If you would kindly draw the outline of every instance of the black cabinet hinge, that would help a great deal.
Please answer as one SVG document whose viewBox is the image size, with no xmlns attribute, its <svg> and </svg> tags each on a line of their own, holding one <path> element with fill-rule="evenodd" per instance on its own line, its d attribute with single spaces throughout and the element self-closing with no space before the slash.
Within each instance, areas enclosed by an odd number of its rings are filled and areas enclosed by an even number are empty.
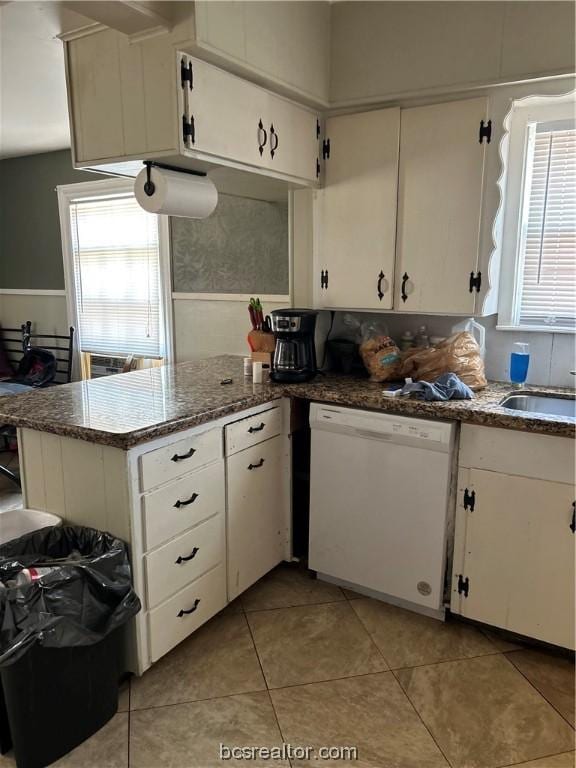
<svg viewBox="0 0 576 768">
<path fill-rule="evenodd" d="M 319 159 L 317 157 L 316 164 L 316 178 L 319 178 L 321 171 L 321 167 Z"/>
<path fill-rule="evenodd" d="M 328 270 L 322 270 L 321 273 L 321 289 L 327 289 L 328 287 Z"/>
<path fill-rule="evenodd" d="M 483 143 L 484 138 L 488 144 L 491 142 L 492 125 L 492 121 L 488 120 L 485 124 L 484 120 L 480 120 L 479 137 L 479 143 Z"/>
<path fill-rule="evenodd" d="M 321 134 L 321 128 L 319 120 L 317 120 L 316 127 L 316 137 L 318 140 Z"/>
<path fill-rule="evenodd" d="M 187 143 L 187 139 L 190 138 L 190 141 L 193 145 L 195 142 L 195 127 L 194 118 L 191 114 L 189 121 L 184 114 L 182 121 L 183 140 L 185 145 Z"/>
<path fill-rule="evenodd" d="M 189 85 L 189 89 L 192 90 L 193 88 L 193 70 L 191 60 L 186 63 L 185 59 L 181 59 L 181 87 L 185 88 L 187 82 Z"/>
<path fill-rule="evenodd" d="M 330 156 L 330 139 L 324 139 L 322 143 L 322 155 L 323 159 L 328 159 Z"/>
<path fill-rule="evenodd" d="M 475 506 L 475 490 L 470 491 L 466 487 L 464 491 L 463 501 L 463 505 L 465 510 L 471 509 L 469 510 L 473 513 Z"/>
<path fill-rule="evenodd" d="M 459 594 L 463 594 L 467 598 L 469 594 L 469 579 L 467 576 L 465 579 L 461 573 L 458 577 L 457 590 Z"/>
<path fill-rule="evenodd" d="M 474 289 L 478 292 L 480 292 L 481 286 L 482 276 L 480 270 L 476 273 L 472 272 L 471 271 L 469 281 L 469 292 L 472 293 Z"/>
</svg>

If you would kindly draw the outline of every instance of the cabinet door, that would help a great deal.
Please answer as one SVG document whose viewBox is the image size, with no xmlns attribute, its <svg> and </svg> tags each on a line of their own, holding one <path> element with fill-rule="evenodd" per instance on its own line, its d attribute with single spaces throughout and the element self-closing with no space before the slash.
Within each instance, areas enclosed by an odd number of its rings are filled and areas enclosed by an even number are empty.
<svg viewBox="0 0 576 768">
<path fill-rule="evenodd" d="M 317 181 L 317 165 L 319 161 L 318 117 L 315 113 L 286 100 L 270 96 L 269 119 L 265 126 L 268 133 L 268 144 L 266 148 L 266 154 L 269 161 L 269 167 L 276 171 L 313 182 Z"/>
<path fill-rule="evenodd" d="M 398 231 L 395 300 L 395 309 L 400 311 L 465 314 L 473 314 L 475 307 L 476 290 L 470 291 L 470 273 L 477 270 L 484 163 L 486 144 L 479 142 L 480 121 L 487 119 L 487 98 L 469 100 L 402 110 L 398 206 Z"/>
<path fill-rule="evenodd" d="M 318 192 L 316 201 L 318 250 L 316 264 L 321 273 L 317 278 L 321 305 L 334 308 L 391 309 L 394 271 L 400 110 L 397 108 L 328 118 L 325 133 L 330 142 L 330 156 L 325 162 L 325 187 Z"/>
<path fill-rule="evenodd" d="M 182 58 L 192 66 L 193 87 L 184 86 L 184 112 L 194 127 L 194 135 L 183 144 L 183 148 L 229 160 L 266 168 L 270 163 L 268 130 L 269 96 L 265 90 L 202 61 L 180 54 L 178 60 L 178 77 L 180 77 L 180 63 Z"/>
<path fill-rule="evenodd" d="M 124 152 L 124 144 L 122 88 L 119 47 L 116 36 L 112 30 L 106 30 L 97 34 L 84 37 L 67 43 L 67 69 L 75 161 L 80 162 L 122 156 Z"/>
<path fill-rule="evenodd" d="M 227 531 L 228 553 L 228 596 L 231 601 L 280 562 L 283 558 L 286 529 L 286 513 L 284 499 L 284 479 L 283 438 L 278 436 L 228 457 L 227 462 L 227 488 L 228 508 Z"/>
<path fill-rule="evenodd" d="M 468 597 L 458 593 L 459 561 L 456 552 L 452 609 L 469 618 L 564 647 L 574 648 L 574 533 L 571 528 L 574 497 L 573 485 L 501 474 L 483 470 L 462 470 L 459 485 L 459 503 L 456 537 L 463 545 L 462 577 L 468 579 Z M 464 489 L 474 493 L 473 508 L 463 509 Z"/>
</svg>

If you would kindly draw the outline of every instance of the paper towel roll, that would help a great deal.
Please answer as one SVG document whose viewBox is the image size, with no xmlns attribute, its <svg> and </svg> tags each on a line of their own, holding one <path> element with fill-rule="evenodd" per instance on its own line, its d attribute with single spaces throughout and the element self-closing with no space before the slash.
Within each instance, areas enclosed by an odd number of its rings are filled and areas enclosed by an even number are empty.
<svg viewBox="0 0 576 768">
<path fill-rule="evenodd" d="M 137 175 L 135 182 L 135 197 L 141 207 L 148 212 L 158 214 L 201 219 L 208 217 L 214 210 L 218 201 L 218 192 L 212 180 L 207 177 L 197 176 L 187 173 L 162 168 L 152 167 L 150 177 L 154 185 L 153 194 L 149 196 L 144 190 L 147 179 L 147 169 L 145 168 Z"/>
</svg>

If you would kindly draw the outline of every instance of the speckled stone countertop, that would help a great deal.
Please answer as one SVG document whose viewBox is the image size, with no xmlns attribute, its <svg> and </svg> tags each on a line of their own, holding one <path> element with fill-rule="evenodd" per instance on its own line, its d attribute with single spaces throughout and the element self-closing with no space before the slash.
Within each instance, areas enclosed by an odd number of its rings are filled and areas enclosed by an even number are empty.
<svg viewBox="0 0 576 768">
<path fill-rule="evenodd" d="M 221 356 L 215 358 L 123 374 L 0 398 L 0 424 L 9 424 L 126 449 L 158 437 L 199 425 L 284 396 L 300 397 L 308 400 L 413 416 L 451 420 L 538 433 L 574 437 L 576 422 L 573 418 L 507 410 L 499 405 L 500 400 L 513 389 L 509 384 L 492 383 L 471 401 L 427 402 L 406 398 L 389 398 L 382 394 L 384 385 L 341 374 L 329 374 L 304 384 L 254 384 L 243 376 L 242 359 L 234 356 Z M 566 388 L 526 388 L 566 397 L 572 395 Z M 227 378 L 232 378 L 232 384 L 221 384 Z"/>
</svg>

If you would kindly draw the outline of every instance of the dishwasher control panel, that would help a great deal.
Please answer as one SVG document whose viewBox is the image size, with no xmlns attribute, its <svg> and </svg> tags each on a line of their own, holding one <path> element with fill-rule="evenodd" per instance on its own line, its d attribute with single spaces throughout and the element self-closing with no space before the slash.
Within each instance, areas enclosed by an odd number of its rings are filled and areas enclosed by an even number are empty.
<svg viewBox="0 0 576 768">
<path fill-rule="evenodd" d="M 310 411 L 310 427 L 348 433 L 380 440 L 395 442 L 424 443 L 427 450 L 436 450 L 449 451 L 452 443 L 454 428 L 454 422 L 444 422 L 370 411 L 312 403 Z"/>
</svg>

